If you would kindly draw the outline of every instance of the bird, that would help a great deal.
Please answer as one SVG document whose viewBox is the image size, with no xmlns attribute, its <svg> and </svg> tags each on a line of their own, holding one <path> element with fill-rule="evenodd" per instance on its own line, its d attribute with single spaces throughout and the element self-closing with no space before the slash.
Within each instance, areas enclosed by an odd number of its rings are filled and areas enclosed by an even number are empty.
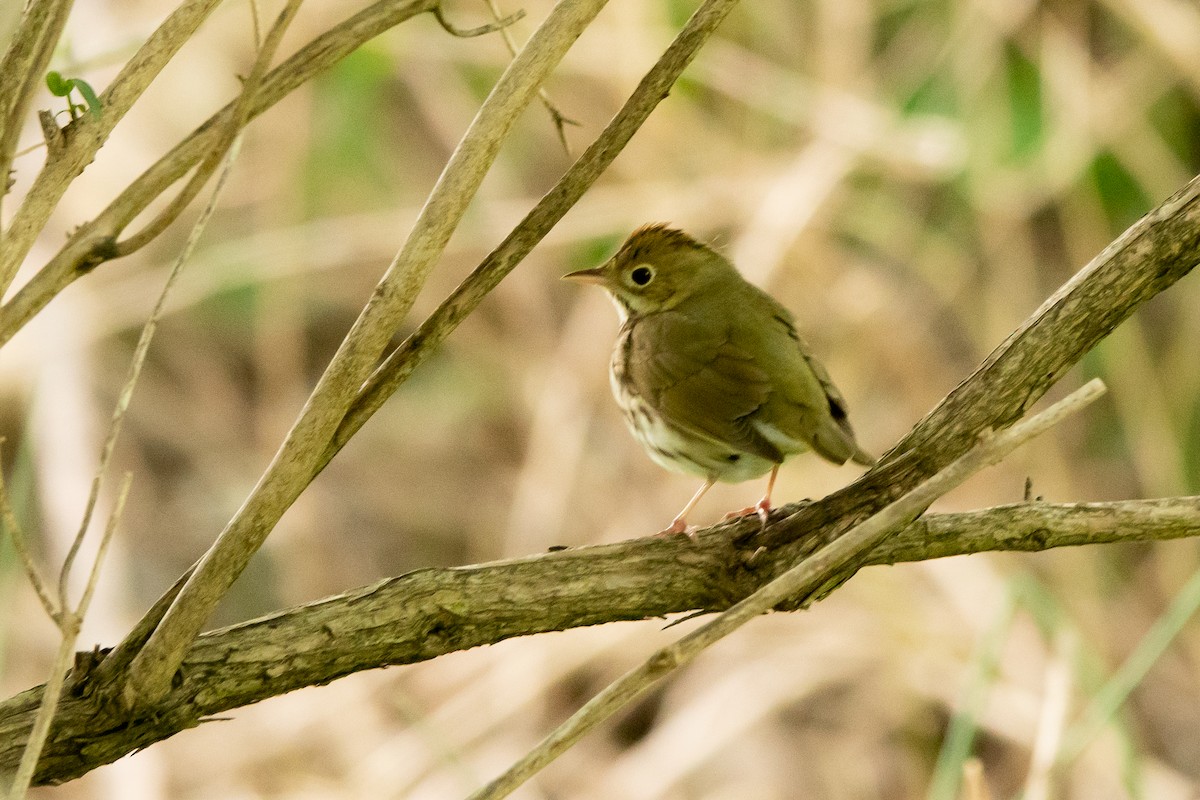
<svg viewBox="0 0 1200 800">
<path fill-rule="evenodd" d="M 856 442 L 845 400 L 796 329 L 793 315 L 770 295 L 745 280 L 730 261 L 708 245 L 663 222 L 640 226 L 601 266 L 570 272 L 563 279 L 602 286 L 614 301 L 621 323 L 609 366 L 611 388 L 630 431 L 655 462 L 666 469 L 700 477 L 705 481 L 661 535 L 685 534 L 694 539 L 695 528 L 687 524 L 687 516 L 716 482 L 739 483 L 770 473 L 765 494 L 757 504 L 726 515 L 726 519 L 756 514 L 766 527 L 771 509 L 771 496 L 780 466 L 788 457 L 809 450 L 838 465 L 851 461 L 870 468 L 877 461 Z"/>
</svg>

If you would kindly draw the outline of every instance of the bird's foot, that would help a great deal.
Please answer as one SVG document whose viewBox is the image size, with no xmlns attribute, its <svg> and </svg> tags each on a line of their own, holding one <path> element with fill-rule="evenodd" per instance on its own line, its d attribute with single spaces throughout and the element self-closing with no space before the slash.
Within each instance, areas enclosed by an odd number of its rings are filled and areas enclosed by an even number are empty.
<svg viewBox="0 0 1200 800">
<path fill-rule="evenodd" d="M 768 498 L 764 498 L 755 505 L 725 514 L 721 521 L 728 521 L 752 515 L 758 516 L 764 529 L 768 525 L 771 506 Z"/>
<path fill-rule="evenodd" d="M 656 536 L 664 538 L 669 538 L 681 534 L 686 536 L 693 541 L 697 540 L 695 535 L 698 527 L 687 524 L 683 516 L 679 516 L 672 521 L 671 525 L 657 533 Z"/>
<path fill-rule="evenodd" d="M 764 498 L 755 506 L 755 510 L 762 523 L 762 528 L 766 528 L 768 524 L 771 507 L 769 500 L 769 498 Z"/>
</svg>

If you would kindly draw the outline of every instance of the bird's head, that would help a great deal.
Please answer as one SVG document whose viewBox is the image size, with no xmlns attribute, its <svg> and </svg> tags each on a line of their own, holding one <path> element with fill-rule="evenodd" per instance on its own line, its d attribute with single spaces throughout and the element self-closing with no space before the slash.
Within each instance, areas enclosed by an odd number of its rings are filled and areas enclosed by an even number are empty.
<svg viewBox="0 0 1200 800">
<path fill-rule="evenodd" d="M 707 246 L 679 230 L 660 224 L 642 226 L 632 234 L 611 258 L 599 267 L 577 271 L 564 275 L 564 279 L 596 284 L 608 291 L 624 315 L 643 315 L 673 308 L 702 287 L 709 285 L 732 271 L 732 266 Z"/>
</svg>

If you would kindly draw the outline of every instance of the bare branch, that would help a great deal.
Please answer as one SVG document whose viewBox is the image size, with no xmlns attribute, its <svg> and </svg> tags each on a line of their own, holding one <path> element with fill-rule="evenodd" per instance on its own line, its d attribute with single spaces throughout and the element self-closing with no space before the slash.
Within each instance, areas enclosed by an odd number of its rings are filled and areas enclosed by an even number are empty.
<svg viewBox="0 0 1200 800">
<path fill-rule="evenodd" d="M 1006 426 L 1032 406 L 1058 378 L 1142 304 L 1190 272 L 1200 257 L 1200 178 L 1194 180 L 1133 225 L 1059 289 L 967 378 L 960 384 L 865 476 L 826 498 L 805 507 L 755 540 L 769 549 L 782 548 L 796 561 L 928 477 L 970 448 L 981 430 Z"/>
<path fill-rule="evenodd" d="M 102 535 L 83 593 L 74 613 L 81 621 L 85 617 L 95 591 L 107 552 L 122 515 L 131 486 L 133 477 L 132 473 L 126 472 L 119 487 L 113 511 Z"/>
<path fill-rule="evenodd" d="M 124 716 L 94 693 L 93 674 L 82 670 L 73 675 L 35 779 L 40 783 L 68 780 L 227 710 L 362 670 L 421 661 L 510 638 L 622 620 L 637 620 L 693 611 L 719 612 L 753 591 L 762 575 L 782 571 L 781 554 L 769 551 L 757 557 L 751 570 L 744 563 L 747 553 L 731 545 L 732 535 L 758 527 L 754 520 L 703 530 L 697 543 L 651 537 L 453 569 L 423 569 L 340 595 L 202 635 L 192 646 L 178 674 L 180 682 L 161 703 L 140 716 Z M 1020 504 L 962 513 L 925 515 L 868 553 L 863 565 L 883 565 L 989 551 L 1034 552 L 1063 546 L 1200 537 L 1200 496 L 1090 504 Z M 0 774 L 15 767 L 43 692 L 39 686 L 0 703 Z M 780 510 L 787 516 L 802 507 L 794 505 Z"/>
<path fill-rule="evenodd" d="M 565 127 L 569 125 L 578 126 L 578 122 L 567 117 L 560 111 L 551 99 L 547 91 L 543 87 L 538 93 L 543 105 L 550 114 L 560 141 L 565 153 L 569 156 L 571 151 L 565 133 Z M 485 0 L 490 11 L 499 26 L 502 38 L 511 56 L 515 56 L 518 48 L 507 20 L 512 19 L 515 15 L 501 18 L 502 13 L 497 0 Z"/>
<path fill-rule="evenodd" d="M 63 633 L 56 652 L 50 678 L 43 687 L 32 725 L 27 736 L 23 741 L 22 755 L 12 782 L 4 797 L 8 800 L 22 800 L 32 782 L 57 709 L 79 631 L 79 621 L 72 613 L 64 613 L 61 618 L 60 629 Z"/>
<path fill-rule="evenodd" d="M 298 10 L 301 0 L 291 0 L 276 20 L 243 88 L 243 92 L 227 125 L 220 143 L 188 185 L 198 192 L 212 170 L 223 164 L 209 201 L 194 224 L 184 245 L 174 262 L 163 288 L 143 328 L 109 424 L 96 473 L 92 481 L 81 524 L 62 566 L 59 581 L 59 602 L 62 609 L 68 608 L 67 593 L 69 576 L 73 563 L 90 525 L 103 479 L 122 428 L 122 424 L 160 319 L 166 300 L 213 214 L 240 148 L 241 134 L 249 103 L 283 34 Z M 204 180 L 195 180 L 204 173 Z M 174 213 L 183 209 L 181 205 Z M 206 168 L 212 162 L 211 170 Z"/>
<path fill-rule="evenodd" d="M 116 258 L 136 251 L 154 239 L 174 221 L 198 194 L 224 158 L 226 153 L 248 121 L 253 99 L 261 85 L 262 80 L 284 34 L 298 11 L 301 0 L 290 0 L 280 13 L 259 50 L 258 55 L 234 105 L 230 120 L 226 123 L 216 146 L 207 154 L 180 193 L 141 230 L 127 239 L 112 244 L 112 252 Z"/>
<path fill-rule="evenodd" d="M 675 566 L 676 573 L 657 570 L 650 591 L 661 591 L 664 575 L 678 573 L 685 582 L 692 576 L 709 581 L 702 591 L 712 609 L 727 607 L 943 467 L 972 446 L 978 431 L 1005 423 L 1023 414 L 1070 365 L 1146 300 L 1190 271 L 1199 250 L 1196 182 L 1135 226 L 1053 297 L 973 375 L 924 420 L 881 466 L 851 488 L 809 506 L 784 510 L 764 536 L 755 538 L 750 527 L 723 528 L 720 535 L 744 535 L 767 550 L 749 565 L 726 540 L 702 543 L 696 565 Z M 347 618 L 375 600 L 374 591 L 356 594 L 341 616 L 325 618 L 325 628 L 314 628 L 306 656 L 277 661 L 278 678 L 267 679 L 261 662 L 257 672 L 236 672 L 229 684 L 202 683 L 218 668 L 193 657 L 212 640 L 206 636 L 193 644 L 179 674 L 180 682 L 146 718 L 126 717 L 118 710 L 100 708 L 81 672 L 72 685 L 83 694 L 64 698 L 63 705 L 92 721 L 116 719 L 131 736 L 89 743 L 86 756 L 81 742 L 43 761 L 48 764 L 93 764 L 138 737 L 150 742 L 167 730 L 194 724 L 204 712 L 199 707 L 219 694 L 223 703 L 265 692 L 284 691 L 296 681 L 315 681 L 313 675 L 322 670 L 326 680 L 361 666 L 349 660 L 325 661 L 307 673 L 303 666 L 326 656 L 353 624 Z M 418 634 L 405 644 L 411 661 L 479 642 L 481 634 L 498 635 L 490 624 L 481 632 L 477 619 L 463 617 L 462 608 L 416 604 L 406 620 Z M 422 359 L 430 340 L 417 337 L 359 393 L 354 407 L 364 409 L 377 397 L 380 404 L 388 392 L 375 393 L 394 379 L 397 386 Z M 493 276 L 496 283 L 516 262 L 492 262 L 493 275 L 479 279 L 445 306 L 445 314 L 426 333 L 439 342 L 456 322 L 447 324 Z M 108 256 L 102 236 L 69 244 L 66 252 L 67 282 Z M 0 771 L 9 737 L 29 733 L 21 715 L 36 691 L 0 705 Z M 615 610 L 638 606 L 644 616 L 656 601 L 641 597 L 609 597 L 611 604 L 590 617 L 594 622 L 623 618 Z M 546 609 L 544 585 L 539 586 L 537 621 L 521 620 L 526 634 L 559 611 Z M 372 650 L 363 656 L 374 664 L 400 651 L 367 635 Z M 847 578 L 860 564 L 854 562 L 797 604 L 809 602 Z M 472 590 L 456 571 L 441 588 L 456 598 Z M 1019 542 L 1029 549 L 1051 546 L 1046 530 L 1040 527 Z M 278 617 L 259 624 L 255 635 L 264 640 L 272 636 Z M 528 562 L 537 568 L 562 566 L 557 555 Z M 609 575 L 622 575 L 637 566 L 624 559 Z M 587 624 L 576 608 L 563 625 Z M 679 554 L 669 544 L 652 543 L 675 560 Z M 314 474 L 337 449 L 316 458 Z M 76 719 L 64 714 L 59 721 L 68 732 Z M 1182 530 L 1196 531 L 1194 512 Z M 1083 531 L 1080 541 L 1096 541 L 1092 531 Z M 18 305 L 0 313 L 0 330 L 9 311 L 20 310 Z M 354 427 L 349 417 L 338 429 Z M 503 625 L 510 620 L 482 618 Z M 202 688 L 211 693 L 198 701 Z M 509 253 L 526 247 L 521 241 Z"/>
<path fill-rule="evenodd" d="M 221 194 L 240 149 L 241 138 L 240 129 L 231 125 L 232 143 L 223 153 L 224 162 L 211 195 L 174 262 L 153 309 L 143 327 L 109 424 L 98 465 L 89 492 L 82 521 L 62 566 L 59 579 L 59 601 L 62 608 L 68 608 L 67 595 L 68 579 L 75 558 L 90 526 L 100 489 L 123 425 L 123 421 L 137 384 L 167 299 L 216 208 Z"/>
<path fill-rule="evenodd" d="M 382 404 L 528 253 L 565 214 L 603 172 L 642 125 L 698 51 L 738 0 L 706 0 L 647 74 L 611 122 L 588 149 L 503 241 L 401 346 L 391 353 L 365 383 L 313 469 L 311 481 Z M 144 643 L 181 588 L 186 575 L 170 588 L 150 609 L 126 639 L 107 658 L 101 668 L 105 680 L 114 678 Z"/>
<path fill-rule="evenodd" d="M 59 577 L 59 613 L 55 613 L 53 602 L 30 559 L 26 567 L 43 603 L 60 628 L 61 642 L 9 795 L 14 800 L 23 797 L 31 781 L 53 720 L 82 622 L 90 605 L 109 546 L 124 508 L 133 476 L 127 472 L 122 482 L 114 508 L 101 539 L 80 600 L 75 609 L 71 610 L 68 594 L 70 572 L 90 525 L 102 483 L 122 428 L 122 424 L 168 296 L 213 213 L 237 155 L 241 141 L 240 126 L 231 126 L 228 152 L 220 151 L 224 164 L 210 198 L 174 263 L 157 301 L 143 329 L 109 425 L 98 466 L 90 488 L 81 525 L 64 560 Z M 18 552 L 29 558 L 0 480 L 0 496 L 6 523 L 13 532 L 14 541 L 19 541 Z M 300 0 L 295 0 L 284 13 L 293 16 Z M 264 69 L 260 68 L 248 85 L 261 78 Z"/>
</svg>

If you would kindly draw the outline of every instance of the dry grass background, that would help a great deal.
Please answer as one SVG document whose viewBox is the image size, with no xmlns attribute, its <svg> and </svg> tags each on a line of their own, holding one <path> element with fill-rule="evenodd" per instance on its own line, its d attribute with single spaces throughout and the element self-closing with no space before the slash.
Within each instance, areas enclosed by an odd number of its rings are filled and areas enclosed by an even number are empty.
<svg viewBox="0 0 1200 800">
<path fill-rule="evenodd" d="M 660 528 L 696 487 L 653 466 L 624 430 L 607 389 L 606 362 L 617 322 L 602 294 L 559 283 L 559 274 L 598 262 L 637 224 L 669 220 L 715 243 L 790 308 L 848 398 L 864 444 L 883 452 L 1059 285 L 1126 226 L 1200 170 L 1200 11 L 1186 0 L 765 0 L 742 4 L 599 184 L 338 458 L 287 515 L 214 621 L 228 623 L 404 572 L 644 535 Z M 524 798 L 979 799 L 989 795 L 956 786 L 967 754 L 977 756 L 990 797 L 1187 800 L 1200 797 L 1200 630 L 1186 622 L 1196 604 L 1197 548 L 1186 542 L 1015 555 L 990 555 L 868 570 L 810 612 L 762 618 L 723 643 L 559 761 L 517 795 Z M 111 643 L 207 545 L 245 495 L 404 234 L 420 202 L 507 57 L 498 37 L 456 41 L 422 17 L 381 37 L 254 123 L 225 201 L 174 296 L 131 410 L 117 462 L 137 474 L 129 508 L 82 643 Z M 244 709 L 62 787 L 34 791 L 36 798 L 455 798 L 497 773 L 593 692 L 681 631 L 651 620 L 519 640 L 414 666 L 362 674 Z M 11 343 L 0 360 L 0 418 L 10 485 L 47 558 L 57 562 L 76 527 L 104 427 L 140 327 L 185 232 L 180 224 L 154 245 L 75 284 Z M 1055 501 L 1148 497 L 1200 492 L 1200 284 L 1194 276 L 1157 299 L 1090 355 L 1067 381 L 1100 374 L 1112 390 L 1103 402 L 944 499 L 938 507 L 963 509 L 1019 500 L 1028 475 L 1036 493 Z M 227 3 L 159 80 L 69 194 L 31 262 L 39 263 L 142 168 L 234 94 L 252 43 L 244 4 Z M 567 134 L 578 151 L 597 133 L 690 11 L 693 3 L 616 1 L 577 44 L 547 89 L 579 126 Z M 427 312 L 493 246 L 568 164 L 543 108 L 525 114 L 414 313 Z M 149 0 L 79 2 L 58 66 L 101 87 L 165 11 Z M 5 697 L 42 679 L 57 639 L 5 548 L 0 560 L 0 685 Z M 801 457 L 782 471 L 778 499 L 821 496 L 857 474 Z M 352 11 L 350 3 L 309 3 L 288 35 L 294 47 Z M 757 498 L 758 484 L 715 490 L 697 512 L 701 523 Z M 450 11 L 462 25 L 484 21 L 483 4 L 459 0 Z M 1091 737 L 1079 733 L 1091 706 L 1111 708 Z M 18 159 L 18 196 L 43 156 Z M 528 0 L 521 7 L 540 20 L 550 3 Z M 1112 683 L 1132 655 L 1146 666 Z"/>
</svg>

